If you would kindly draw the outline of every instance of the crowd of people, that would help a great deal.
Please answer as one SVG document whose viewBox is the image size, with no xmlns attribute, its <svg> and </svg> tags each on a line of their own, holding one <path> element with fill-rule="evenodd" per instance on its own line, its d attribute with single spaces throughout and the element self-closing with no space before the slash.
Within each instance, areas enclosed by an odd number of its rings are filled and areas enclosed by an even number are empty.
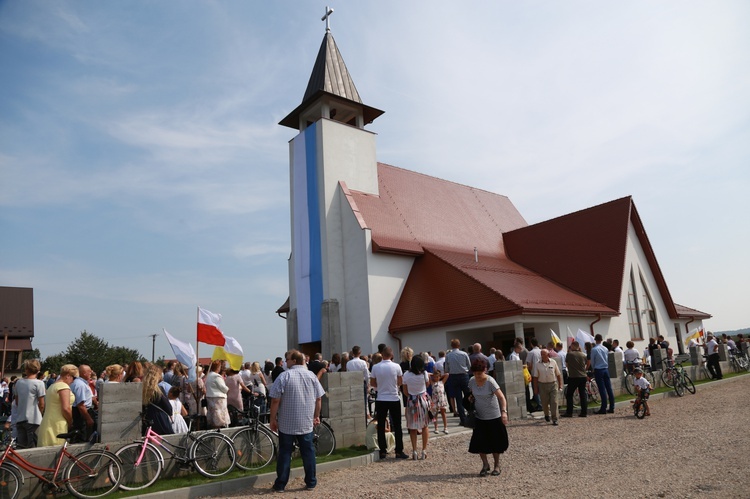
<svg viewBox="0 0 750 499">
<path fill-rule="evenodd" d="M 573 341 L 566 352 L 559 341 L 542 346 L 532 337 L 528 346 L 518 337 L 507 357 L 493 347 L 486 357 L 479 342 L 462 351 L 459 339 L 451 340 L 449 351 L 440 351 L 435 359 L 430 351 L 415 354 L 409 346 L 401 350 L 398 364 L 391 348 L 382 343 L 374 354 L 365 355 L 357 345 L 348 352 L 334 354 L 326 361 L 319 352 L 311 358 L 293 349 L 272 361 L 245 363 L 238 372 L 227 367 L 222 359 L 205 366 L 197 366 L 193 376 L 179 362 L 169 362 L 166 367 L 146 362 L 133 361 L 124 366 L 112 364 L 96 376 L 88 365 L 63 365 L 59 373 L 40 374 L 40 361 L 28 360 L 23 363 L 24 376 L 0 382 L 0 396 L 19 449 L 63 444 L 57 435 L 75 430 L 77 441 L 95 441 L 99 391 L 105 383 L 141 383 L 144 422 L 160 435 L 187 433 L 187 418 L 196 419 L 208 428 L 223 428 L 233 424 L 231 407 L 242 412 L 255 404 L 280 436 L 275 489 L 283 490 L 289 478 L 289 463 L 294 444 L 301 448 L 307 488 L 315 488 L 315 458 L 311 432 L 319 420 L 323 389 L 319 381 L 325 372 L 362 372 L 364 405 L 368 404 L 368 394 L 375 396 L 374 419 L 371 445 L 378 449 L 382 460 L 392 451 L 397 459 L 427 460 L 430 430 L 437 435 L 441 421 L 443 433 L 448 433 L 447 415 L 458 416 L 461 425 L 474 428 L 468 451 L 479 455 L 482 461 L 481 476 L 500 474 L 499 457 L 508 447 L 508 404 L 492 373 L 497 361 L 521 360 L 527 375 L 526 401 L 529 412 L 542 410 L 546 421 L 558 426 L 558 417 L 573 417 L 573 394 L 578 391 L 581 408 L 579 415 L 614 413 L 614 396 L 609 375 L 609 351 L 622 352 L 625 365 L 634 371 L 637 391 L 651 389 L 639 366 L 650 363 L 656 349 L 664 349 L 667 360 L 672 358 L 672 348 L 662 336 L 652 338 L 642 353 L 628 340 L 623 351 L 617 339 L 605 340 L 597 333 L 592 344 Z M 710 374 L 719 380 L 722 375 L 718 360 L 718 345 L 724 342 L 733 353 L 750 344 L 750 338 L 714 337 L 710 332 L 703 344 L 692 340 L 690 345 L 704 348 Z M 592 373 L 601 394 L 601 407 L 595 411 L 588 410 L 585 385 Z M 404 415 L 412 452 L 405 453 L 402 428 Z M 565 384 L 566 412 L 558 414 Z"/>
</svg>

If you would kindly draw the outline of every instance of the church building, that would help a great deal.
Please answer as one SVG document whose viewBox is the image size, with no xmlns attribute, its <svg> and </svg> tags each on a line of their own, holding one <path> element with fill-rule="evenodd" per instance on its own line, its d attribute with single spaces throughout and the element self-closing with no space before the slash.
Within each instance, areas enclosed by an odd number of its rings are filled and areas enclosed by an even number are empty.
<svg viewBox="0 0 750 499">
<path fill-rule="evenodd" d="M 289 142 L 292 248 L 289 263 L 289 299 L 277 312 L 287 319 L 287 347 L 330 356 L 359 345 L 364 353 L 374 352 L 382 342 L 398 350 L 403 346 L 434 353 L 448 348 L 451 338 L 458 338 L 464 346 L 477 342 L 509 353 L 514 338 L 535 338 L 544 343 L 550 341 L 552 330 L 565 341 L 580 330 L 625 342 L 632 339 L 641 352 L 651 336 L 664 335 L 676 353 L 684 352 L 686 333 L 700 327 L 709 314 L 674 303 L 632 197 L 625 197 L 529 226 L 507 196 L 459 184 L 377 161 L 375 132 L 364 129 L 384 112 L 363 103 L 330 31 L 326 31 L 301 104 L 279 123 L 299 133 Z"/>
</svg>

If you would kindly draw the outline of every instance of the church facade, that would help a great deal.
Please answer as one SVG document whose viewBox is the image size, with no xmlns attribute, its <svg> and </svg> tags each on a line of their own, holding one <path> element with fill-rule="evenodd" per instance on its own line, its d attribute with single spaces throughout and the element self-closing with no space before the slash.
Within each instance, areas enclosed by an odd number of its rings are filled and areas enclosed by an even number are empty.
<svg viewBox="0 0 750 499">
<path fill-rule="evenodd" d="M 632 339 L 641 351 L 652 337 L 663 335 L 677 352 L 682 352 L 688 332 L 700 327 L 709 314 L 674 303 L 633 200 L 629 196 L 530 226 L 507 197 L 376 161 L 376 134 L 364 129 L 383 112 L 363 104 L 329 30 L 324 37 L 303 100 L 280 124 L 299 131 L 289 144 L 292 248 L 289 264 L 289 299 L 277 312 L 287 319 L 287 348 L 299 348 L 308 354 L 344 352 L 359 344 L 368 353 L 384 342 L 396 350 L 408 345 L 417 351 L 444 351 L 452 338 L 459 338 L 463 345 L 479 342 L 487 349 L 493 346 L 507 354 L 515 337 L 549 342 L 552 330 L 565 341 L 580 330 L 625 342 Z"/>
</svg>

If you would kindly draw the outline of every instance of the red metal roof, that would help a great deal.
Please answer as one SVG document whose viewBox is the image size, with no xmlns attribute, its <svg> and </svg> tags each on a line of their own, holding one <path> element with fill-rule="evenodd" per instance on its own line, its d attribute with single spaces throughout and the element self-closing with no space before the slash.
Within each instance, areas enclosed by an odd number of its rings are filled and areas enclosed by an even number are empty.
<svg viewBox="0 0 750 499">
<path fill-rule="evenodd" d="M 480 256 L 476 262 L 473 253 L 463 253 L 425 248 L 424 255 L 416 259 L 388 329 L 396 333 L 429 327 L 477 321 L 521 314 L 540 315 L 551 314 L 555 315 L 586 314 L 616 315 L 616 311 L 565 288 L 503 257 Z"/>
<path fill-rule="evenodd" d="M 629 222 L 633 226 L 670 316 L 676 318 L 677 312 L 653 251 L 631 197 L 626 197 L 530 226 L 525 221 L 507 197 L 384 164 L 378 163 L 379 195 L 349 190 L 342 184 L 346 198 L 363 227 L 371 230 L 374 251 L 417 256 L 390 325 L 391 332 L 402 332 L 445 324 L 467 322 L 512 315 L 618 315 L 623 285 Z M 478 250 L 479 262 L 474 262 L 474 247 Z"/>
<path fill-rule="evenodd" d="M 404 254 L 422 254 L 425 247 L 472 253 L 475 246 L 481 254 L 498 256 L 503 253 L 503 232 L 526 226 L 526 222 L 507 197 L 384 164 L 378 162 L 379 196 L 351 190 L 349 200 L 353 210 L 358 210 L 371 232 L 374 251 Z"/>
<path fill-rule="evenodd" d="M 712 317 L 710 314 L 693 309 L 679 304 L 675 304 L 677 314 L 679 318 L 707 319 Z"/>
<path fill-rule="evenodd" d="M 508 257 L 514 261 L 614 309 L 619 311 L 624 273 L 626 246 L 631 204 L 630 196 L 523 228 L 505 234 L 505 241 Z"/>
</svg>

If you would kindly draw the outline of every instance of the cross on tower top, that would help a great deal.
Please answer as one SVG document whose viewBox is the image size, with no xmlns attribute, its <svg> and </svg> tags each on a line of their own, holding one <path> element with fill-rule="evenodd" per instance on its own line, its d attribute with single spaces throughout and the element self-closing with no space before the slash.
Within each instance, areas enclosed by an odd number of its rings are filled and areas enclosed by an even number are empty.
<svg viewBox="0 0 750 499">
<path fill-rule="evenodd" d="M 327 6 L 325 8 L 325 14 L 321 19 L 321 21 L 325 21 L 326 23 L 326 32 L 330 32 L 330 23 L 329 19 L 330 15 L 335 11 Z"/>
</svg>

